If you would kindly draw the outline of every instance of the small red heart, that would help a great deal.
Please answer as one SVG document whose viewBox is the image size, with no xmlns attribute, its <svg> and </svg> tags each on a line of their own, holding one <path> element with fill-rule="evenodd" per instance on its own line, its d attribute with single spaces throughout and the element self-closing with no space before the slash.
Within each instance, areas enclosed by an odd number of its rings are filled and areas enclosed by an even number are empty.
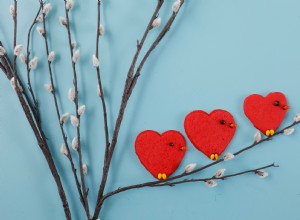
<svg viewBox="0 0 300 220">
<path fill-rule="evenodd" d="M 283 120 L 289 107 L 286 98 L 284 94 L 280 92 L 271 92 L 266 97 L 256 94 L 251 95 L 247 97 L 244 101 L 244 111 L 247 118 L 251 121 L 255 128 L 261 131 L 262 133 L 267 134 L 266 132 L 271 130 L 275 131 L 279 127 Z M 271 135 L 266 135 L 269 136 Z"/>
<path fill-rule="evenodd" d="M 138 157 L 140 161 L 147 170 L 156 178 L 160 180 L 163 180 L 170 176 L 177 169 L 183 158 L 187 149 L 185 140 L 183 136 L 180 132 L 172 130 L 167 131 L 160 135 L 157 131 L 147 130 L 140 133 L 137 137 L 135 143 L 135 150 Z"/>
<path fill-rule="evenodd" d="M 236 124 L 233 117 L 229 112 L 222 110 L 214 110 L 209 114 L 201 110 L 197 110 L 188 114 L 185 119 L 184 124 L 185 130 L 189 139 L 196 148 L 207 156 L 213 160 L 217 160 L 220 155 L 221 155 L 228 145 L 233 137 L 236 130 Z"/>
</svg>

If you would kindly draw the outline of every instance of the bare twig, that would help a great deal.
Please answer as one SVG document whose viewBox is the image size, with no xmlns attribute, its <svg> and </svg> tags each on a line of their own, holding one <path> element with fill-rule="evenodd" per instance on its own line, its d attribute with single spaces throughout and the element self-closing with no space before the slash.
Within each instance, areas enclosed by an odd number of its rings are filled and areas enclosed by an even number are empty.
<svg viewBox="0 0 300 220">
<path fill-rule="evenodd" d="M 83 197 L 85 205 L 85 208 L 88 219 L 90 219 L 88 199 L 88 192 L 86 188 L 85 179 L 82 167 L 83 167 L 82 152 L 81 147 L 80 128 L 80 116 L 78 112 L 79 105 L 78 102 L 78 85 L 77 80 L 76 63 L 72 61 L 73 77 L 74 75 L 73 84 L 74 82 L 75 96 L 75 100 L 74 100 L 76 112 L 76 117 L 78 118 L 79 122 L 78 126 L 77 127 L 78 149 L 77 151 L 78 153 L 80 170 L 81 182 Z M 67 23 L 66 27 L 67 29 L 68 38 L 71 60 L 72 60 L 73 54 L 72 42 L 71 35 L 70 26 L 69 11 L 67 8 L 66 4 L 66 0 L 64 0 L 65 6 L 65 11 Z"/>
<path fill-rule="evenodd" d="M 48 68 L 51 84 L 53 89 L 52 94 L 54 101 L 57 116 L 60 128 L 64 143 L 68 152 L 68 155 L 66 155 L 70 163 L 73 174 L 78 192 L 80 197 L 80 199 L 85 209 L 85 203 L 84 201 L 80 183 L 77 175 L 77 171 L 75 167 L 68 142 L 66 133 L 63 127 L 63 123 L 60 123 L 61 114 L 60 113 L 59 109 L 58 104 L 55 87 L 53 77 L 51 63 L 48 59 Z M 46 51 L 47 59 L 49 56 L 49 52 L 50 54 L 47 36 L 46 17 L 44 13 L 42 13 L 43 19 L 44 36 Z M 43 2 L 40 0 L 40 4 L 43 11 Z"/>
<path fill-rule="evenodd" d="M 32 88 L 30 72 L 31 72 L 29 65 L 30 59 L 30 47 L 31 33 L 34 26 L 37 22 L 36 20 L 39 15 L 42 8 L 41 6 L 40 6 L 38 11 L 29 29 L 27 37 L 27 49 L 26 53 L 27 53 L 26 57 L 26 61 L 27 73 L 27 79 L 28 89 L 30 93 L 34 104 L 34 108 L 37 116 L 37 122 L 39 126 L 41 126 L 41 122 L 39 112 L 38 102 L 35 95 L 33 90 Z"/>
<path fill-rule="evenodd" d="M 97 74 L 98 84 L 100 92 L 99 96 L 100 96 L 101 101 L 102 105 L 104 122 L 105 140 L 106 144 L 105 151 L 105 158 L 107 157 L 110 144 L 109 141 L 108 123 L 107 114 L 105 98 L 105 95 L 103 89 L 101 77 L 100 67 L 98 65 L 96 68 Z M 101 2 L 102 1 L 98 0 L 98 15 L 97 24 L 96 49 L 96 53 L 95 55 L 98 60 L 99 60 L 99 44 L 100 32 L 101 16 Z"/>
</svg>

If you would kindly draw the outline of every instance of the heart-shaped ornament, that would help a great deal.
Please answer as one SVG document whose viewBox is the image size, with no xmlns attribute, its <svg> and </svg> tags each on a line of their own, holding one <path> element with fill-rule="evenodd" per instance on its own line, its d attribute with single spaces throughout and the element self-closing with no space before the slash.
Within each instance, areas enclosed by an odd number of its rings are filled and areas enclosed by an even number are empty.
<svg viewBox="0 0 300 220">
<path fill-rule="evenodd" d="M 183 158 L 187 149 L 185 140 L 183 136 L 180 132 L 172 130 L 167 131 L 160 135 L 157 131 L 147 130 L 140 133 L 137 137 L 135 143 L 135 150 L 138 157 L 140 161 L 147 170 L 156 178 L 160 180 L 164 180 L 174 173 L 175 170 L 177 169 Z"/>
<path fill-rule="evenodd" d="M 186 116 L 184 123 L 185 130 L 188 137 L 194 146 L 208 157 L 213 160 L 218 160 L 219 157 L 227 147 L 234 135 L 236 130 L 236 124 L 232 115 L 228 111 L 218 109 L 213 111 L 209 114 L 201 110 L 197 110 L 190 113 Z"/>
<path fill-rule="evenodd" d="M 275 132 L 282 122 L 285 116 L 287 111 L 290 107 L 288 106 L 286 98 L 284 94 L 280 92 L 273 92 L 264 97 L 258 94 L 254 94 L 247 97 L 244 101 L 244 112 L 247 117 L 257 129 L 267 136 L 272 136 Z"/>
</svg>

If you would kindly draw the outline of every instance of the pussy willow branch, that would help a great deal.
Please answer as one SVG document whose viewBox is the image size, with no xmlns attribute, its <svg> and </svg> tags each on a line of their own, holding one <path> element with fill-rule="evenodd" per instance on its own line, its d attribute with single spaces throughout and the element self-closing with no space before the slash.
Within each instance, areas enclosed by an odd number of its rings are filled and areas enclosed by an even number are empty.
<svg viewBox="0 0 300 220">
<path fill-rule="evenodd" d="M 23 88 L 23 93 L 20 90 L 18 85 L 24 88 L 21 81 L 18 81 L 18 76 L 16 68 L 16 57 L 14 54 L 14 63 L 13 68 L 7 55 L 1 57 L 1 62 L 5 69 L 4 73 L 10 81 L 14 75 L 15 78 L 16 86 L 15 90 L 20 103 L 27 119 L 37 140 L 39 146 L 47 162 L 53 177 L 56 183 L 63 206 L 65 215 L 67 220 L 71 220 L 71 214 L 65 192 L 63 187 L 52 156 L 47 143 L 43 136 L 39 136 L 43 134 L 36 125 L 31 113 L 30 107 L 27 104 L 22 94 L 26 92 Z M 17 1 L 15 0 L 14 3 L 15 8 L 14 21 L 14 49 L 16 44 L 17 24 Z"/>
<path fill-rule="evenodd" d="M 74 100 L 76 112 L 76 117 L 77 117 L 79 121 L 79 125 L 77 127 L 78 148 L 77 152 L 78 152 L 81 181 L 83 197 L 85 205 L 85 208 L 88 219 L 90 219 L 90 215 L 88 199 L 88 192 L 86 188 L 85 179 L 82 167 L 83 166 L 82 153 L 81 147 L 80 128 L 80 116 L 78 112 L 78 107 L 79 109 L 78 102 L 78 87 L 77 78 L 76 65 L 77 64 L 72 61 L 72 65 L 74 79 L 73 84 L 74 82 L 75 94 L 75 100 Z M 66 0 L 64 0 L 65 6 L 65 11 L 67 23 L 66 27 L 67 29 L 69 45 L 71 60 L 72 60 L 73 54 L 72 41 L 71 37 L 70 26 L 69 11 L 67 8 L 66 4 Z"/>
<path fill-rule="evenodd" d="M 229 178 L 238 176 L 243 175 L 249 173 L 254 173 L 256 174 L 261 170 L 273 167 L 280 167 L 278 166 L 273 163 L 259 168 L 248 170 L 241 172 L 228 175 L 225 175 L 221 177 L 214 177 L 216 176 L 209 178 L 189 179 L 185 179 L 180 181 L 172 182 L 165 182 L 161 184 L 152 186 L 150 187 L 155 187 L 168 186 L 172 187 L 176 185 L 187 183 L 198 182 L 205 182 L 211 180 L 225 180 Z"/>
<path fill-rule="evenodd" d="M 27 52 L 26 59 L 27 75 L 27 79 L 28 89 L 31 95 L 32 99 L 34 103 L 35 110 L 37 117 L 37 122 L 39 126 L 41 126 L 41 122 L 39 112 L 38 102 L 35 96 L 34 92 L 32 88 L 31 80 L 31 76 L 30 72 L 31 72 L 29 65 L 30 59 L 30 47 L 31 33 L 34 26 L 37 22 L 36 20 L 39 15 L 41 10 L 41 6 L 40 6 L 38 11 L 29 29 L 27 37 Z"/>
<path fill-rule="evenodd" d="M 106 144 L 105 151 L 105 158 L 107 157 L 110 144 L 109 141 L 108 123 L 107 114 L 105 98 L 105 95 L 103 89 L 101 77 L 100 66 L 96 67 L 98 83 L 99 88 L 100 92 L 100 97 L 102 105 L 103 114 L 104 122 L 105 140 Z M 98 11 L 97 24 L 96 49 L 96 53 L 95 55 L 99 61 L 99 43 L 100 33 L 101 15 L 101 2 L 102 1 L 98 0 L 97 6 Z"/>
<path fill-rule="evenodd" d="M 257 173 L 258 171 L 272 167 L 279 167 L 273 163 L 269 165 L 254 169 L 248 170 L 241 172 L 223 176 L 218 178 L 214 176 L 209 178 L 193 179 L 186 179 L 179 181 L 173 182 L 167 181 L 160 184 L 147 184 L 147 183 L 136 185 L 124 187 L 120 188 L 105 195 L 103 199 L 107 199 L 110 197 L 119 193 L 133 189 L 137 189 L 147 187 L 157 187 L 168 186 L 172 187 L 176 185 L 187 183 L 196 182 L 205 182 L 211 180 L 225 180 L 231 177 L 239 176 L 244 174 L 251 173 Z"/>
<path fill-rule="evenodd" d="M 57 116 L 60 128 L 64 143 L 68 152 L 68 155 L 66 155 L 70 163 L 73 174 L 78 192 L 80 197 L 80 200 L 84 207 L 85 209 L 85 205 L 82 192 L 81 190 L 81 186 L 78 178 L 76 169 L 74 164 L 69 145 L 67 140 L 67 136 L 63 126 L 63 123 L 60 123 L 61 114 L 60 113 L 59 109 L 58 104 L 55 87 L 53 77 L 53 73 L 51 63 L 48 59 L 48 68 L 51 84 L 53 89 L 52 94 L 54 101 Z M 46 52 L 47 57 L 49 57 L 49 52 L 50 54 L 49 48 L 47 34 L 46 17 L 44 13 L 42 13 L 43 19 L 44 36 Z M 43 2 L 40 0 L 40 4 L 43 12 Z"/>
<path fill-rule="evenodd" d="M 96 208 L 94 214 L 93 219 L 96 219 L 99 215 L 104 200 L 102 199 L 110 167 L 111 162 L 115 148 L 117 143 L 119 132 L 125 111 L 128 101 L 132 92 L 128 93 L 128 87 L 131 83 L 132 79 L 132 74 L 134 70 L 136 63 L 137 59 L 142 48 L 144 42 L 147 37 L 148 33 L 152 28 L 152 24 L 157 16 L 160 9 L 164 2 L 163 0 L 158 0 L 158 3 L 154 13 L 150 20 L 144 35 L 140 44 L 138 41 L 137 47 L 137 51 L 134 57 L 128 73 L 125 85 L 120 108 L 113 135 L 113 136 L 109 152 L 105 161 L 103 170 L 103 174 L 97 198 Z M 171 17 L 175 17 L 172 21 L 167 23 L 159 35 L 161 39 L 163 38 L 170 28 L 177 15 L 179 11 L 177 13 L 173 13 Z M 184 0 L 181 0 L 180 8 L 184 4 Z M 148 56 L 145 60 L 146 61 L 149 56 L 151 52 L 150 52 Z M 157 44 L 161 41 L 159 40 Z M 155 47 L 151 50 L 152 51 Z"/>
<path fill-rule="evenodd" d="M 197 169 L 189 173 L 183 172 L 182 174 L 171 177 L 165 180 L 159 181 L 155 181 L 138 184 L 119 188 L 118 189 L 104 195 L 103 200 L 111 196 L 128 190 L 140 188 L 145 187 L 152 187 L 157 185 L 161 185 L 166 182 L 170 183 L 171 181 L 181 179 L 181 178 L 189 176 L 193 174 L 198 173 L 208 168 L 220 163 L 224 161 L 224 159 L 220 159 L 218 160 L 213 162 Z M 243 148 L 235 153 L 233 155 L 237 156 L 250 149 L 264 142 L 272 140 L 272 137 L 273 137 L 279 136 L 278 135 L 283 133 L 286 129 L 290 128 L 300 123 L 300 121 L 298 122 L 294 122 L 275 133 L 275 134 L 271 137 L 267 137 L 244 148 Z"/>
</svg>

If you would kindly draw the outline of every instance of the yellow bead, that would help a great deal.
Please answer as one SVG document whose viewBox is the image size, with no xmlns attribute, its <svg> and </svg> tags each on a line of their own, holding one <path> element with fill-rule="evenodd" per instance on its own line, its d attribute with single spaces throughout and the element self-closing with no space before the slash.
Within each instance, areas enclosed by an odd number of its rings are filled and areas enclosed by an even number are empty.
<svg viewBox="0 0 300 220">
<path fill-rule="evenodd" d="M 275 132 L 273 129 L 271 130 L 270 131 L 270 135 L 273 136 Z"/>
<path fill-rule="evenodd" d="M 218 156 L 219 158 L 218 154 L 215 154 L 215 160 L 218 160 Z"/>
<path fill-rule="evenodd" d="M 267 130 L 266 132 L 266 136 L 270 136 L 271 133 L 270 130 Z"/>
<path fill-rule="evenodd" d="M 214 154 L 211 154 L 210 159 L 213 160 L 214 160 L 215 156 Z"/>
<path fill-rule="evenodd" d="M 161 179 L 162 178 L 162 174 L 160 172 L 158 175 L 158 179 Z"/>
<path fill-rule="evenodd" d="M 162 175 L 163 180 L 166 180 L 167 178 L 167 176 L 164 172 Z"/>
</svg>

